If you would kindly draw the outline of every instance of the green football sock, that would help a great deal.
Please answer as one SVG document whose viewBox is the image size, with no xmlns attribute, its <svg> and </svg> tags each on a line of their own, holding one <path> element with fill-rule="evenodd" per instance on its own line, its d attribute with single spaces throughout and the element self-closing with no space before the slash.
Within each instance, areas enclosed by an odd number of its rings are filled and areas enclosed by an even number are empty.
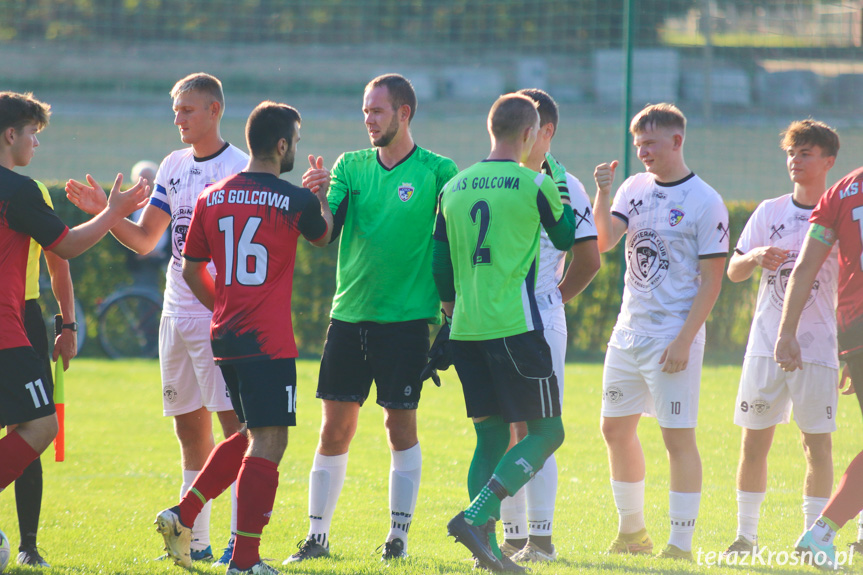
<svg viewBox="0 0 863 575">
<path fill-rule="evenodd" d="M 477 440 L 475 451 L 471 463 L 468 474 L 468 493 L 471 501 L 476 498 L 492 476 L 496 466 L 503 456 L 509 444 L 509 425 L 499 416 L 493 416 L 474 424 Z"/>
<path fill-rule="evenodd" d="M 549 456 L 563 443 L 564 433 L 561 417 L 532 420 L 527 422 L 528 435 L 505 454 L 495 469 L 493 475 L 501 484 L 509 494 L 515 493 L 542 467 Z"/>
<path fill-rule="evenodd" d="M 489 490 L 487 485 L 497 464 L 505 453 L 509 443 L 509 425 L 499 416 L 492 416 L 474 424 L 477 437 L 477 442 L 474 454 L 468 474 L 468 493 L 471 500 L 471 505 L 465 512 L 465 517 L 472 525 L 484 525 L 490 517 L 500 518 L 500 502 Z M 490 507 L 483 506 L 488 501 Z"/>
</svg>

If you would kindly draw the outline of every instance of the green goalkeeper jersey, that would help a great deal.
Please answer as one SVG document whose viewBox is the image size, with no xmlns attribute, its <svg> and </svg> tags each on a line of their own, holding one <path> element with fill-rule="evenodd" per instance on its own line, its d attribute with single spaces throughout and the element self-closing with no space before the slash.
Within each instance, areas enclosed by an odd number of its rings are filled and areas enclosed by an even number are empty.
<svg viewBox="0 0 863 575">
<path fill-rule="evenodd" d="M 574 229 L 565 216 L 560 193 L 551 178 L 510 161 L 485 160 L 463 171 L 446 184 L 441 194 L 434 236 L 437 241 L 448 244 L 455 291 L 455 303 L 451 335 L 453 340 L 486 340 L 510 336 L 542 328 L 542 323 L 534 292 L 539 255 L 540 225 L 549 230 L 561 224 L 552 236 L 566 250 L 572 243 Z"/>
<path fill-rule="evenodd" d="M 334 218 L 334 238 L 340 235 L 336 285 L 331 315 L 335 319 L 354 323 L 364 321 L 387 323 L 424 319 L 432 323 L 439 323 L 439 302 L 432 275 L 432 240 L 437 196 L 444 184 L 458 172 L 452 160 L 416 146 L 397 166 L 387 169 L 380 163 L 376 148 L 344 153 L 334 164 L 328 199 Z"/>
</svg>

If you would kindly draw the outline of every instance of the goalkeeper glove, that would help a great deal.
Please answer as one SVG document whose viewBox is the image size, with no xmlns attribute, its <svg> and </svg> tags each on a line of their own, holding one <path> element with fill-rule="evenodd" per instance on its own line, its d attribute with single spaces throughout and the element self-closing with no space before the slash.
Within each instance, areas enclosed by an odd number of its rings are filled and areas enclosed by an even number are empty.
<svg viewBox="0 0 863 575">
<path fill-rule="evenodd" d="M 563 197 L 569 198 L 569 192 L 567 183 L 566 170 L 563 165 L 559 163 L 553 155 L 549 151 L 545 155 L 545 161 L 543 166 L 546 170 L 546 173 L 551 176 L 561 195 Z"/>
<path fill-rule="evenodd" d="M 444 323 L 437 334 L 428 354 L 429 359 L 421 374 L 421 380 L 424 381 L 430 377 L 438 387 L 442 386 L 437 370 L 447 370 L 452 364 L 452 354 L 449 342 L 451 318 L 444 315 Z"/>
</svg>

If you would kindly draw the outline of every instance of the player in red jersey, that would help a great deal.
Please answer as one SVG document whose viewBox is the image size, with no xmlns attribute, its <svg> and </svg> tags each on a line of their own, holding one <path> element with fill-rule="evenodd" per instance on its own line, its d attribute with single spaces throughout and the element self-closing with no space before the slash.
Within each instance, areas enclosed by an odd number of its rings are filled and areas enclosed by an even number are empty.
<svg viewBox="0 0 863 575">
<path fill-rule="evenodd" d="M 853 389 L 863 410 L 863 193 L 863 168 L 858 168 L 839 181 L 823 195 L 810 217 L 811 226 L 796 265 L 788 283 L 775 351 L 775 359 L 785 371 L 792 371 L 803 368 L 800 345 L 796 337 L 798 324 L 817 273 L 837 240 L 839 245 L 839 274 L 837 315 L 839 355 L 847 364 L 840 387 L 844 387 L 849 375 L 851 382 L 847 394 Z M 833 543 L 836 531 L 863 509 L 863 451 L 851 462 L 818 520 L 797 542 L 798 551 L 809 554 L 812 561 L 819 567 L 833 569 L 836 561 Z"/>
<path fill-rule="evenodd" d="M 224 376 L 235 411 L 244 428 L 218 445 L 178 506 L 162 511 L 157 518 L 158 530 L 164 536 L 168 553 L 177 563 L 190 568 L 190 527 L 205 503 L 237 481 L 238 512 L 237 541 L 226 574 L 278 573 L 259 558 L 261 532 L 269 520 L 278 484 L 278 466 L 287 444 L 288 428 L 296 423 L 296 347 L 292 331 L 290 301 L 297 240 L 301 235 L 317 246 L 326 245 L 333 218 L 326 200 L 327 181 L 315 193 L 280 180 L 279 174 L 292 170 L 300 129 L 300 113 L 285 104 L 264 101 L 250 114 L 245 131 L 251 157 L 246 170 L 210 186 L 198 197 L 183 250 L 183 276 L 196 297 L 213 312 L 211 338 L 214 357 Z M 211 258 L 217 270 L 213 279 L 205 269 Z M 321 168 L 323 159 L 310 157 L 313 169 Z"/>
<path fill-rule="evenodd" d="M 30 343 L 24 328 L 25 275 L 31 236 L 45 249 L 64 259 L 77 256 L 99 241 L 119 220 L 145 204 L 149 189 L 140 182 L 128 191 L 119 192 L 122 176 L 118 175 L 105 208 L 88 221 L 70 230 L 46 203 L 35 181 L 13 170 L 29 164 L 38 145 L 37 133 L 47 125 L 50 117 L 50 106 L 33 98 L 31 94 L 0 92 L 0 275 L 3 279 L 3 287 L 0 291 L 0 417 L 0 428 L 17 423 L 17 428 L 0 439 L 0 491 L 13 482 L 55 438 L 58 426 L 52 392 L 44 367 Z"/>
</svg>

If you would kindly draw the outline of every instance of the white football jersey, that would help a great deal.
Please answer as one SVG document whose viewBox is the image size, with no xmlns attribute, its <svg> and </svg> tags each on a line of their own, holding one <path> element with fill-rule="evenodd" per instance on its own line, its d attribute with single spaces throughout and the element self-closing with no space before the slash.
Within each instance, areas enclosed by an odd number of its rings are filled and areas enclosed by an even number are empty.
<svg viewBox="0 0 863 575">
<path fill-rule="evenodd" d="M 535 291 L 538 300 L 542 295 L 555 292 L 563 276 L 565 264 L 566 252 L 556 249 L 543 228 L 541 228 L 539 270 L 537 276 Z M 569 199 L 574 213 L 576 226 L 575 235 L 575 242 L 598 238 L 595 228 L 590 200 L 581 182 L 574 176 L 567 172 L 567 186 L 569 190 Z"/>
<path fill-rule="evenodd" d="M 621 328 L 644 336 L 673 338 L 677 336 L 690 311 L 693 300 L 700 286 L 700 259 L 727 257 L 729 248 L 729 220 L 727 210 L 719 193 L 694 174 L 671 184 L 658 183 L 650 173 L 642 172 L 627 179 L 618 189 L 611 207 L 612 214 L 627 223 L 625 243 L 626 272 L 622 306 L 615 329 Z M 695 341 L 704 343 L 704 328 L 702 324 Z"/>
<path fill-rule="evenodd" d="M 788 256 L 776 271 L 762 269 L 762 273 L 755 310 L 745 356 L 773 357 L 787 284 L 809 229 L 809 217 L 814 207 L 802 206 L 794 201 L 791 194 L 761 202 L 752 214 L 738 241 L 736 251 L 743 254 L 762 246 L 774 246 L 788 251 Z M 833 249 L 818 273 L 800 320 L 797 337 L 803 361 L 838 369 L 837 330 L 836 318 L 838 263 L 838 246 L 834 245 Z"/>
<path fill-rule="evenodd" d="M 162 162 L 156 175 L 154 188 L 149 203 L 171 215 L 171 244 L 172 256 L 168 265 L 163 310 L 163 315 L 191 317 L 200 316 L 212 317 L 212 312 L 201 304 L 182 277 L 182 251 L 197 198 L 206 187 L 226 177 L 239 172 L 246 168 L 249 159 L 246 153 L 234 146 L 227 143 L 219 152 L 204 158 L 195 158 L 191 147 L 172 152 Z M 211 261 L 208 268 L 212 275 L 216 271 Z"/>
</svg>

